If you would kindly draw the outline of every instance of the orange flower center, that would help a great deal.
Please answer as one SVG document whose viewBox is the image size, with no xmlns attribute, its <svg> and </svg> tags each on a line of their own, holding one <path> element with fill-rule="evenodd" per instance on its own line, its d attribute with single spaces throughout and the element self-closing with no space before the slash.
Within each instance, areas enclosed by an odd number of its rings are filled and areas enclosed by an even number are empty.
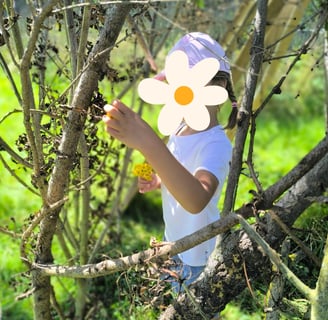
<svg viewBox="0 0 328 320">
<path fill-rule="evenodd" d="M 193 92 L 189 87 L 185 86 L 180 86 L 180 87 L 176 89 L 174 96 L 175 99 L 178 104 L 182 105 L 186 105 L 192 102 L 194 96 Z"/>
</svg>

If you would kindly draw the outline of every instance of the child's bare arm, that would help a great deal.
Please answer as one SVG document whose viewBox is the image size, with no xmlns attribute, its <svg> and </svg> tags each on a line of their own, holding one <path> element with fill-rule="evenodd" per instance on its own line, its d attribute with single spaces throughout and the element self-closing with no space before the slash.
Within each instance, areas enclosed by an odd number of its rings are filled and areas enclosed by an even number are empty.
<svg viewBox="0 0 328 320">
<path fill-rule="evenodd" d="M 160 177 L 162 182 L 174 197 L 185 209 L 191 213 L 199 213 L 207 205 L 214 193 L 218 185 L 218 181 L 216 177 L 208 171 L 202 170 L 198 171 L 194 176 L 179 163 L 167 148 L 163 141 L 159 138 L 149 125 L 141 119 L 141 117 L 119 101 L 115 100 L 112 105 L 104 107 L 106 111 L 111 117 L 104 117 L 104 121 L 106 125 L 107 132 L 130 147 L 139 150 L 145 157 L 149 163 Z"/>
</svg>

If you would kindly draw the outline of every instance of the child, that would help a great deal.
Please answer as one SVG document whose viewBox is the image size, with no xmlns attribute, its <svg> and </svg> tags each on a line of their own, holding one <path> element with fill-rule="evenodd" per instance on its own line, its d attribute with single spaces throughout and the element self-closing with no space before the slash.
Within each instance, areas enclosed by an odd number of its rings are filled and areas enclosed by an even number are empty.
<svg viewBox="0 0 328 320">
<path fill-rule="evenodd" d="M 163 214 L 165 225 L 165 241 L 174 241 L 186 236 L 219 219 L 219 213 L 217 206 L 222 187 L 228 173 L 232 150 L 231 144 L 226 136 L 222 127 L 218 124 L 217 115 L 218 108 L 211 106 L 207 107 L 210 117 L 209 127 L 202 131 L 196 131 L 183 122 L 171 136 L 166 146 L 152 129 L 140 116 L 116 99 L 112 104 L 105 106 L 105 110 L 110 116 L 104 117 L 107 132 L 128 146 L 138 150 L 143 154 L 156 173 L 149 182 L 139 177 L 139 191 L 143 193 L 162 187 Z M 226 127 L 231 128 L 235 126 L 237 112 L 235 96 L 233 92 L 230 74 L 230 66 L 220 45 L 205 33 L 194 32 L 186 35 L 179 40 L 169 53 L 169 55 L 177 50 L 184 51 L 188 56 L 190 68 L 205 58 L 213 57 L 220 61 L 220 70 L 210 82 L 209 85 L 216 85 L 226 88 L 233 107 Z M 175 262 L 179 265 L 180 276 L 186 286 L 196 280 L 205 267 L 209 256 L 214 249 L 216 239 L 213 238 L 174 257 Z M 165 72 L 156 75 L 156 79 L 165 80 Z M 174 284 L 174 289 L 178 290 L 178 282 Z"/>
</svg>

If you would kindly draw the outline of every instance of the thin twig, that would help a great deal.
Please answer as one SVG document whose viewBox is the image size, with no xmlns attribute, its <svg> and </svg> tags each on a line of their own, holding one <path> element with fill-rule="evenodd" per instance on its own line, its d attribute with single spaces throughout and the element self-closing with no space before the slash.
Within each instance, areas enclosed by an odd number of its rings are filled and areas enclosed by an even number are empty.
<svg viewBox="0 0 328 320">
<path fill-rule="evenodd" d="M 302 250 L 316 265 L 319 269 L 321 266 L 321 260 L 315 255 L 313 253 L 297 236 L 295 236 L 291 229 L 285 224 L 273 210 L 270 210 L 269 213 L 279 226 L 286 234 L 290 236 L 290 237 Z"/>
<path fill-rule="evenodd" d="M 9 236 L 13 238 L 17 239 L 21 238 L 22 235 L 13 231 L 9 230 L 9 229 L 2 226 L 0 226 L 0 232 Z"/>
<path fill-rule="evenodd" d="M 33 220 L 29 224 L 27 229 L 23 232 L 22 239 L 20 247 L 21 258 L 23 262 L 30 266 L 31 264 L 28 259 L 27 257 L 26 248 L 27 241 L 28 239 L 31 235 L 33 231 L 39 224 L 42 219 L 48 214 L 54 211 L 63 205 L 68 199 L 68 197 L 66 197 L 46 207 L 44 206 L 41 210 L 41 211 L 37 213 Z"/>
<path fill-rule="evenodd" d="M 192 304 L 200 315 L 202 319 L 206 320 L 210 320 L 209 319 L 205 313 L 202 310 L 200 306 L 197 302 L 195 298 L 192 294 L 188 287 L 186 286 L 184 282 L 183 281 L 182 286 L 184 290 L 184 291 L 188 297 Z"/>
<path fill-rule="evenodd" d="M 117 4 L 124 4 L 128 2 L 132 4 L 150 4 L 154 3 L 157 4 L 160 2 L 164 2 L 162 3 L 169 2 L 183 2 L 186 0 L 127 0 L 129 1 L 123 0 L 112 0 L 114 1 L 109 1 L 89 2 L 85 2 L 71 5 L 65 6 L 59 9 L 55 9 L 54 8 L 53 13 L 61 12 L 66 10 L 71 9 L 82 7 L 91 7 L 104 5 Z"/>
<path fill-rule="evenodd" d="M 266 241 L 254 230 L 242 216 L 238 215 L 240 223 L 249 236 L 262 248 L 264 252 L 277 267 L 288 280 L 306 297 L 311 300 L 313 290 L 305 284 L 285 265 L 276 251 L 272 249 Z"/>
<path fill-rule="evenodd" d="M 34 167 L 29 162 L 24 159 L 11 148 L 0 136 L 0 144 L 1 150 L 5 150 L 16 162 L 24 166 L 24 167 L 32 169 Z M 1 156 L 1 159 L 5 166 L 8 171 L 13 175 L 15 175 L 15 174 L 5 162 L 3 158 Z"/>
<path fill-rule="evenodd" d="M 27 184 L 16 174 L 14 170 L 12 170 L 5 160 L 1 154 L 0 155 L 0 159 L 4 166 L 15 179 L 27 189 L 34 194 L 38 196 L 40 196 L 40 194 L 33 189 Z"/>
</svg>

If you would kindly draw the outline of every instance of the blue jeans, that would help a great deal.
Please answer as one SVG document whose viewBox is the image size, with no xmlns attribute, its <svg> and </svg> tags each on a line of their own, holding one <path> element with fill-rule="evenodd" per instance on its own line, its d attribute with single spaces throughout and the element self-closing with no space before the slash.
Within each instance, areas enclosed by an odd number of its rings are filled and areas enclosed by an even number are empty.
<svg viewBox="0 0 328 320">
<path fill-rule="evenodd" d="M 167 281 L 169 281 L 171 285 L 174 292 L 178 293 L 183 291 L 183 286 L 188 286 L 198 278 L 203 271 L 205 267 L 206 266 L 190 266 L 186 264 L 183 263 L 180 258 L 176 255 L 176 256 L 172 257 L 173 262 L 175 262 L 169 267 L 170 271 L 174 272 L 177 276 L 177 278 L 169 275 L 165 277 Z"/>
</svg>

